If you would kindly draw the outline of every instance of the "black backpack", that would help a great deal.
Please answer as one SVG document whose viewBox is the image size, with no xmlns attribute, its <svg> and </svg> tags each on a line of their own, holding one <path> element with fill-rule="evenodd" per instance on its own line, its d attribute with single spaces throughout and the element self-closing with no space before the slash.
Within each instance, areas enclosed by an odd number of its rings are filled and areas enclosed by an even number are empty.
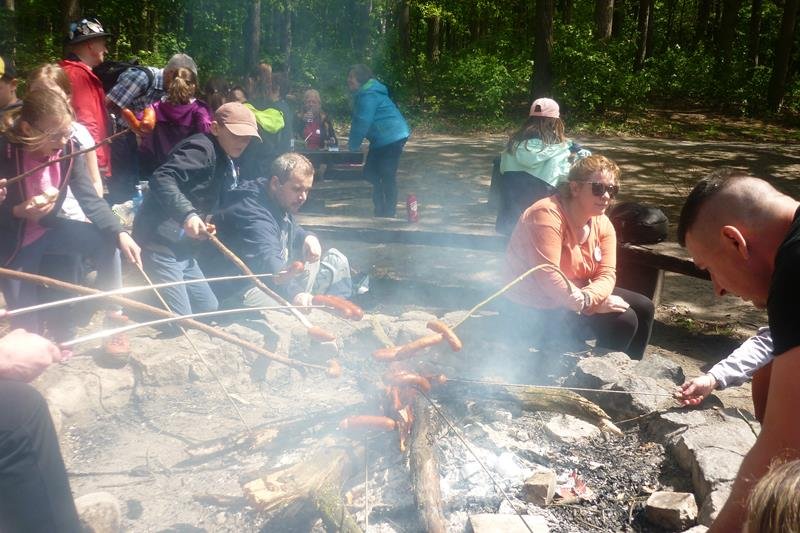
<svg viewBox="0 0 800 533">
<path fill-rule="evenodd" d="M 117 61 L 105 61 L 99 65 L 93 68 L 93 72 L 102 82 L 105 93 L 108 94 L 116 84 L 121 74 L 131 68 L 143 71 L 148 77 L 148 82 L 147 91 L 153 85 L 155 76 L 149 68 L 139 65 L 138 59 L 131 62 Z"/>
<path fill-rule="evenodd" d="M 668 220 L 665 214 L 658 208 L 651 206 L 634 202 L 624 202 L 616 205 L 607 213 L 615 229 L 618 243 L 635 244 L 655 244 L 666 239 L 668 231 Z"/>
</svg>

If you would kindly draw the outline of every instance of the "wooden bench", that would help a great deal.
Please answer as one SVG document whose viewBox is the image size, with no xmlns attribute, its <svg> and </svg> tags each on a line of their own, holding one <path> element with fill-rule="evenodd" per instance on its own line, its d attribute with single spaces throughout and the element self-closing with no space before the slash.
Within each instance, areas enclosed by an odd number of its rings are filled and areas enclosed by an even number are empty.
<svg viewBox="0 0 800 533">
<path fill-rule="evenodd" d="M 710 280 L 708 272 L 697 268 L 686 250 L 674 242 L 663 242 L 652 245 L 636 245 L 624 244 L 619 246 L 617 260 L 617 285 L 647 296 L 653 300 L 654 304 L 658 305 L 661 294 L 665 272 L 672 272 L 701 279 Z"/>
</svg>

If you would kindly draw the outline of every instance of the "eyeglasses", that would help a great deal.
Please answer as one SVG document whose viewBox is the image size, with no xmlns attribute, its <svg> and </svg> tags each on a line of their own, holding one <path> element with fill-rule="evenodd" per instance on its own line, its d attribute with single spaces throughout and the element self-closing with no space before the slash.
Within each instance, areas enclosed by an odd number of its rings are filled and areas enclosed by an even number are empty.
<svg viewBox="0 0 800 533">
<path fill-rule="evenodd" d="M 82 36 L 91 35 L 104 32 L 103 28 L 97 19 L 83 19 L 79 21 L 70 23 L 69 34 L 69 39 L 71 40 L 78 36 Z"/>
<path fill-rule="evenodd" d="M 612 200 L 619 192 L 619 185 L 607 185 L 603 183 L 599 182 L 588 182 L 591 186 L 591 191 L 593 195 L 597 197 L 601 197 L 607 192 Z"/>
</svg>

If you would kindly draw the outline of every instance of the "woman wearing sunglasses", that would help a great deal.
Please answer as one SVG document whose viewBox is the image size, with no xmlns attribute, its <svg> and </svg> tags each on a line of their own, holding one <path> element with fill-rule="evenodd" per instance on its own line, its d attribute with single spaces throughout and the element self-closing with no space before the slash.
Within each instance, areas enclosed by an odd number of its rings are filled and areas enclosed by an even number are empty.
<svg viewBox="0 0 800 533">
<path fill-rule="evenodd" d="M 605 213 L 619 190 L 619 167 L 604 156 L 592 155 L 575 163 L 557 193 L 535 203 L 524 212 L 513 231 L 506 254 L 506 265 L 509 279 L 514 279 L 537 265 L 548 264 L 555 266 L 569 279 L 569 283 L 552 269 L 544 269 L 533 273 L 506 293 L 517 316 L 525 317 L 525 325 L 552 333 L 553 328 L 563 324 L 565 334 L 573 336 L 587 325 L 596 338 L 598 346 L 627 353 L 632 358 L 641 360 L 650 335 L 654 312 L 653 303 L 644 296 L 615 286 L 616 278 L 616 237 L 614 229 Z"/>
</svg>

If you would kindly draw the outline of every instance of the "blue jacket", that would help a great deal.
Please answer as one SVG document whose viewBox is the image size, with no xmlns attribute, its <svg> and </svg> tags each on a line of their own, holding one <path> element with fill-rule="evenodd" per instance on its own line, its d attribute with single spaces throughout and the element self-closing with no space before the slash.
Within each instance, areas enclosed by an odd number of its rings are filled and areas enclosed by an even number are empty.
<svg viewBox="0 0 800 533">
<path fill-rule="evenodd" d="M 351 151 L 358 150 L 364 138 L 370 141 L 371 147 L 378 148 L 409 137 L 411 130 L 397 107 L 388 96 L 388 91 L 385 85 L 373 78 L 365 83 L 355 94 L 353 98 L 353 111 L 348 146 Z"/>
</svg>

